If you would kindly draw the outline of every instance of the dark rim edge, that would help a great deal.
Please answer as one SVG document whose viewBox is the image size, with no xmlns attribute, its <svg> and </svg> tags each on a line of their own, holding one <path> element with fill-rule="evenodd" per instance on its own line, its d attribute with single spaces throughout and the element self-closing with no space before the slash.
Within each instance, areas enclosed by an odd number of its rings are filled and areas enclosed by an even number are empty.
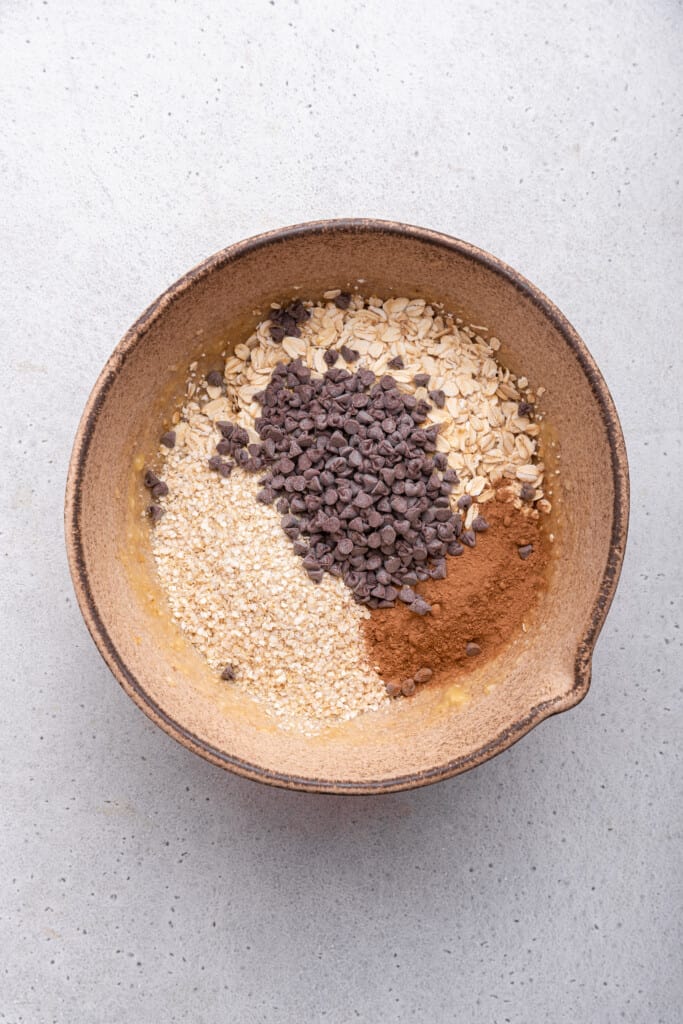
<svg viewBox="0 0 683 1024">
<path fill-rule="evenodd" d="M 403 790 L 438 782 L 474 767 L 511 746 L 542 720 L 577 704 L 587 693 L 590 683 L 592 652 L 615 593 L 623 562 L 628 526 L 629 504 L 629 479 L 625 445 L 615 405 L 606 384 L 586 346 L 567 319 L 539 289 L 503 261 L 469 243 L 432 230 L 390 221 L 359 219 L 342 219 L 304 223 L 253 236 L 223 249 L 189 271 L 157 298 L 128 330 L 111 355 L 92 390 L 79 423 L 70 460 L 66 487 L 65 528 L 69 565 L 81 611 L 94 642 L 114 676 L 139 707 L 167 733 L 210 762 L 248 778 L 276 786 L 312 792 L 368 794 Z M 81 507 L 80 492 L 89 449 L 101 409 L 118 372 L 153 321 L 193 283 L 247 253 L 304 234 L 335 232 L 363 233 L 368 231 L 409 237 L 474 258 L 516 288 L 555 325 L 576 357 L 597 401 L 609 441 L 615 492 L 609 555 L 588 626 L 576 653 L 573 686 L 569 692 L 536 705 L 524 716 L 473 753 L 427 771 L 381 780 L 332 782 L 278 772 L 234 758 L 203 741 L 169 716 L 147 693 L 119 655 L 100 616 L 87 573 L 80 525 Z"/>
</svg>

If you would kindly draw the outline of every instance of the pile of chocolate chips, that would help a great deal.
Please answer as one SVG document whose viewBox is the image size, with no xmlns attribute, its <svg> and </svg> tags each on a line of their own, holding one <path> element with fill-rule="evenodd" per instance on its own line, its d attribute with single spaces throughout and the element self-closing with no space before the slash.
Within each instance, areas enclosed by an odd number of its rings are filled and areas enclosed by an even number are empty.
<svg viewBox="0 0 683 1024">
<path fill-rule="evenodd" d="M 263 411 L 255 425 L 262 442 L 250 443 L 246 431 L 230 422 L 218 423 L 223 436 L 209 465 L 225 475 L 232 465 L 220 457 L 230 455 L 236 464 L 254 472 L 265 470 L 258 499 L 266 505 L 275 502 L 284 528 L 311 579 L 320 583 L 325 572 L 341 577 L 359 602 L 373 608 L 390 607 L 399 599 L 420 615 L 427 614 L 432 608 L 411 588 L 421 580 L 446 578 L 446 555 L 461 555 L 464 543 L 474 547 L 475 532 L 464 530 L 462 517 L 451 510 L 449 495 L 458 478 L 442 453 L 436 452 L 437 425 L 422 429 L 430 404 L 400 392 L 393 377 L 386 375 L 377 380 L 367 368 L 352 372 L 333 366 L 321 378 L 314 378 L 301 360 L 276 365 L 266 390 L 255 396 Z M 486 529 L 486 522 L 480 518 L 477 529 Z"/>
</svg>

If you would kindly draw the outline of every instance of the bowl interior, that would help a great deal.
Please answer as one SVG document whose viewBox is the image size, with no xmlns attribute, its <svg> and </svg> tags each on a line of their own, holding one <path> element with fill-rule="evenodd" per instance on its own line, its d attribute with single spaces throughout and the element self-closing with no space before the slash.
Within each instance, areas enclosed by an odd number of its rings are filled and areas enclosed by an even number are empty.
<svg viewBox="0 0 683 1024">
<path fill-rule="evenodd" d="M 105 368 L 86 409 L 75 445 L 67 497 L 67 539 L 77 593 L 89 628 L 118 680 L 153 719 L 191 748 L 219 764 L 264 780 L 309 789 L 371 791 L 416 785 L 463 770 L 506 747 L 544 716 L 574 705 L 584 695 L 589 683 L 591 650 L 616 584 L 625 538 L 625 461 L 619 425 L 603 381 L 574 332 L 550 304 L 511 271 L 468 245 L 415 229 L 356 222 L 305 226 L 232 246 L 183 279 L 151 307 L 125 338 Z M 362 716 L 311 739 L 278 730 L 257 704 L 237 697 L 218 683 L 170 620 L 152 571 L 133 466 L 155 452 L 160 428 L 192 358 L 213 353 L 244 338 L 259 319 L 253 312 L 275 298 L 318 297 L 328 288 L 358 283 L 364 294 L 424 296 L 488 329 L 502 340 L 501 358 L 508 367 L 547 389 L 542 404 L 562 458 L 554 494 L 554 566 L 549 585 L 527 633 L 511 642 L 496 659 L 473 671 L 472 680 L 478 699 L 464 702 L 459 688 L 427 687 L 400 708 Z"/>
</svg>

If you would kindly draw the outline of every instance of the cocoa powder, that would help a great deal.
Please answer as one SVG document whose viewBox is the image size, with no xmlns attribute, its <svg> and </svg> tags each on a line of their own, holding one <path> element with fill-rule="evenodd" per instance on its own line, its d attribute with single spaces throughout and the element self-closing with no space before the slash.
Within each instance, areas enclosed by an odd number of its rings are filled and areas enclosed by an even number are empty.
<svg viewBox="0 0 683 1024">
<path fill-rule="evenodd" d="M 432 607 L 432 614 L 419 619 L 404 605 L 374 611 L 363 626 L 371 660 L 384 680 L 399 682 L 425 667 L 430 668 L 436 681 L 441 673 L 467 661 L 472 663 L 475 659 L 467 655 L 467 645 L 478 645 L 482 652 L 476 656 L 476 665 L 496 653 L 505 642 L 521 632 L 522 621 L 544 587 L 549 553 L 547 536 L 543 523 L 516 509 L 499 495 L 484 507 L 489 530 L 477 534 L 476 548 L 466 548 L 462 556 L 447 558 L 446 579 L 421 583 L 415 589 Z M 531 544 L 532 552 L 525 560 L 520 557 L 518 548 Z"/>
</svg>

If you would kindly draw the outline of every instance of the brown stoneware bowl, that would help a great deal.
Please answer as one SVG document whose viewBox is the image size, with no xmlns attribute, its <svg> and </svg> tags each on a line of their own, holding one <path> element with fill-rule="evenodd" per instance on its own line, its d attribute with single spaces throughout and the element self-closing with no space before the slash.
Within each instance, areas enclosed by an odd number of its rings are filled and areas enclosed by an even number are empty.
<svg viewBox="0 0 683 1024">
<path fill-rule="evenodd" d="M 89 397 L 75 440 L 66 493 L 66 542 L 76 594 L 89 631 L 116 679 L 145 713 L 175 739 L 213 763 L 250 778 L 290 788 L 333 793 L 381 793 L 424 785 L 463 772 L 504 750 L 548 716 L 575 706 L 585 695 L 590 684 L 592 651 L 615 591 L 624 554 L 628 515 L 628 470 L 623 438 L 613 401 L 590 353 L 570 324 L 540 291 L 503 262 L 466 243 L 431 231 L 392 222 L 341 220 L 306 224 L 266 233 L 226 248 L 184 276 L 146 310 L 114 350 Z M 404 708 L 367 714 L 312 738 L 278 730 L 258 705 L 217 682 L 168 616 L 151 568 L 137 469 L 156 452 L 159 433 L 179 395 L 189 361 L 245 338 L 257 322 L 253 312 L 267 302 L 297 295 L 317 299 L 326 289 L 358 283 L 365 294 L 422 296 L 489 328 L 502 342 L 501 359 L 511 370 L 548 389 L 542 400 L 549 432 L 562 456 L 553 494 L 553 569 L 530 631 L 512 640 L 495 659 L 471 670 L 488 681 L 475 701 L 453 700 L 448 689 L 425 686 Z"/>
</svg>

